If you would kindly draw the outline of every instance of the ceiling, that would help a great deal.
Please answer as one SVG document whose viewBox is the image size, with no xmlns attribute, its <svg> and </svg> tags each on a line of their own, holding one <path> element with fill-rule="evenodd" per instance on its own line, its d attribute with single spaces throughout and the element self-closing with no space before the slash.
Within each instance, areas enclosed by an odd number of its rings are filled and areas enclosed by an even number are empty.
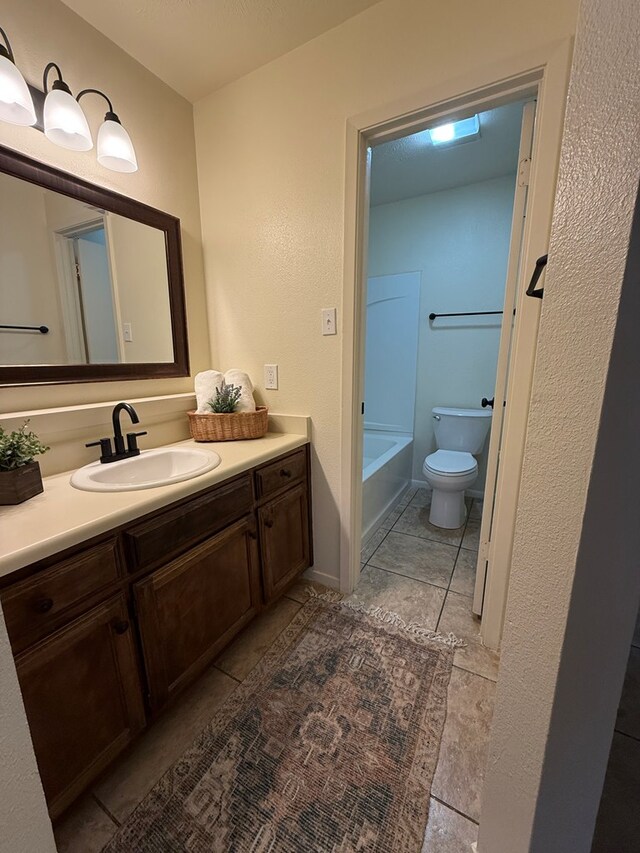
<svg viewBox="0 0 640 853">
<path fill-rule="evenodd" d="M 187 99 L 194 102 L 227 83 L 242 76 L 342 23 L 349 18 L 376 4 L 380 0 L 107 0 L 63 0 L 65 4 Z"/>
<path fill-rule="evenodd" d="M 480 113 L 480 138 L 449 147 L 437 148 L 431 144 L 425 131 L 374 147 L 372 151 L 371 192 L 371 205 L 379 205 L 516 173 L 517 166 L 523 101 Z"/>
</svg>

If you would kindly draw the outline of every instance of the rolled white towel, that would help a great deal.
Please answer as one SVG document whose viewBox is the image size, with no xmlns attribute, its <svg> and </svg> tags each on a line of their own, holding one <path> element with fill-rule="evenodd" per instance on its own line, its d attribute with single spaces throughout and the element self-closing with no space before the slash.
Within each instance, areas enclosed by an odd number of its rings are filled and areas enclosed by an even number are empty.
<svg viewBox="0 0 640 853">
<path fill-rule="evenodd" d="M 248 374 L 238 369 L 228 369 L 224 376 L 225 384 L 232 384 L 235 386 L 241 386 L 241 394 L 237 405 L 235 411 L 240 412 L 254 412 L 256 408 L 255 402 L 253 396 L 253 385 Z"/>
<path fill-rule="evenodd" d="M 215 398 L 217 388 L 221 387 L 224 377 L 220 371 L 212 370 L 207 370 L 197 374 L 195 378 L 195 391 L 197 403 L 197 413 L 211 413 L 208 403 Z"/>
</svg>

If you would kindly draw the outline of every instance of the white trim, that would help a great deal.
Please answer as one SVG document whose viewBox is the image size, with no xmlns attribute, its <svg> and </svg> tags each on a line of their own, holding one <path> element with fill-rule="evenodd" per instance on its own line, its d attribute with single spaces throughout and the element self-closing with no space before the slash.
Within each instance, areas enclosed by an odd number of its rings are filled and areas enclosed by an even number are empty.
<svg viewBox="0 0 640 853">
<path fill-rule="evenodd" d="M 304 573 L 303 577 L 308 580 L 318 583 L 330 588 L 338 589 L 338 581 L 334 575 L 330 575 L 316 570 L 314 568 L 310 568 Z"/>
<path fill-rule="evenodd" d="M 362 290 L 366 272 L 366 248 L 368 201 L 368 145 L 413 133 L 440 117 L 453 119 L 526 96 L 540 86 L 537 119 L 540 126 L 538 159 L 546 162 L 532 169 L 531 193 L 538 202 L 532 205 L 532 213 L 539 218 L 535 248 L 539 255 L 544 253 L 549 230 L 571 51 L 571 39 L 563 39 L 543 46 L 519 57 L 507 59 L 453 81 L 449 81 L 391 104 L 380 107 L 348 119 L 346 131 L 345 215 L 343 306 L 343 340 L 340 514 L 341 518 L 340 565 L 340 589 L 347 594 L 352 591 L 359 575 L 361 491 L 360 461 L 362 450 L 362 419 L 361 415 L 364 329 Z M 534 253 L 534 242 L 529 240 L 522 255 L 527 266 Z M 518 489 L 511 496 L 514 512 Z"/>
<path fill-rule="evenodd" d="M 526 220 L 522 250 L 520 279 L 517 290 L 516 316 L 529 315 L 531 321 L 516 323 L 506 397 L 509 402 L 506 409 L 500 453 L 500 465 L 496 490 L 481 629 L 481 641 L 489 648 L 499 649 L 507 599 L 520 484 L 535 359 L 541 300 L 525 297 L 527 277 L 533 270 L 536 259 L 547 252 L 552 217 L 567 90 L 570 73 L 572 40 L 565 40 L 549 58 L 539 89 Z"/>
<path fill-rule="evenodd" d="M 494 402 L 486 469 L 485 490 L 487 497 L 487 511 L 483 513 L 481 524 L 472 609 L 476 615 L 482 616 L 486 581 L 490 533 L 492 529 L 494 498 L 497 488 L 499 464 L 505 418 L 506 392 L 509 374 L 515 352 L 512 346 L 518 327 L 523 323 L 533 323 L 537 329 L 538 317 L 535 310 L 514 313 L 518 299 L 518 289 L 526 272 L 520 266 L 526 222 L 528 195 L 528 184 L 518 180 L 516 184 L 510 230 L 509 251 L 503 302 L 503 320 L 501 326 L 499 349 L 494 390 Z M 534 128 L 536 105 L 533 100 L 525 104 L 522 112 L 518 159 L 519 164 L 526 160 L 530 165 L 534 138 Z M 535 344 L 535 338 L 530 339 Z"/>
</svg>

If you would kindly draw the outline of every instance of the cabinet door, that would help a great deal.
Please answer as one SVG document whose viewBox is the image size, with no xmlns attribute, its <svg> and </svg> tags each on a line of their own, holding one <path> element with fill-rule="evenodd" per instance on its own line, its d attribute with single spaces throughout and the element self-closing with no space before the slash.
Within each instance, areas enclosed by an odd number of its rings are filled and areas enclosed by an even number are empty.
<svg viewBox="0 0 640 853">
<path fill-rule="evenodd" d="M 259 577 L 256 542 L 255 523 L 252 517 L 238 522 L 134 585 L 139 626 L 148 680 L 150 707 L 155 711 L 203 670 L 232 638 L 260 609 Z"/>
<path fill-rule="evenodd" d="M 51 816 L 56 818 L 133 738 L 144 725 L 145 718 L 132 635 L 124 596 L 119 596 L 96 608 L 17 657 L 16 666 L 39 769 Z"/>
<path fill-rule="evenodd" d="M 306 486 L 301 484 L 269 502 L 259 509 L 259 520 L 265 600 L 270 601 L 278 596 L 300 572 L 309 567 L 310 561 L 309 506 Z"/>
</svg>

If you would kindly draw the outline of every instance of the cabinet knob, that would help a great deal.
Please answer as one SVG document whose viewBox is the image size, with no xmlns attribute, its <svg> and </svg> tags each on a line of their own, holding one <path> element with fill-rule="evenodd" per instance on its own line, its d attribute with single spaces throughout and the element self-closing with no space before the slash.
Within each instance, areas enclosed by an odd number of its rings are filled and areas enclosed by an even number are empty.
<svg viewBox="0 0 640 853">
<path fill-rule="evenodd" d="M 280 476 L 288 478 L 292 477 L 291 476 L 291 471 L 284 468 L 280 470 Z"/>
<path fill-rule="evenodd" d="M 112 626 L 115 633 L 119 635 L 125 634 L 129 627 L 129 622 L 126 620 L 115 619 L 112 623 Z"/>
<path fill-rule="evenodd" d="M 264 523 L 266 528 L 272 528 L 274 524 L 274 520 L 271 518 L 267 519 L 266 519 Z"/>
<path fill-rule="evenodd" d="M 44 614 L 48 612 L 52 609 L 53 605 L 53 599 L 46 597 L 36 600 L 34 603 L 34 608 L 36 612 Z"/>
<path fill-rule="evenodd" d="M 248 533 L 249 538 L 253 540 L 257 539 L 257 533 L 255 529 L 250 529 L 249 528 Z"/>
</svg>

